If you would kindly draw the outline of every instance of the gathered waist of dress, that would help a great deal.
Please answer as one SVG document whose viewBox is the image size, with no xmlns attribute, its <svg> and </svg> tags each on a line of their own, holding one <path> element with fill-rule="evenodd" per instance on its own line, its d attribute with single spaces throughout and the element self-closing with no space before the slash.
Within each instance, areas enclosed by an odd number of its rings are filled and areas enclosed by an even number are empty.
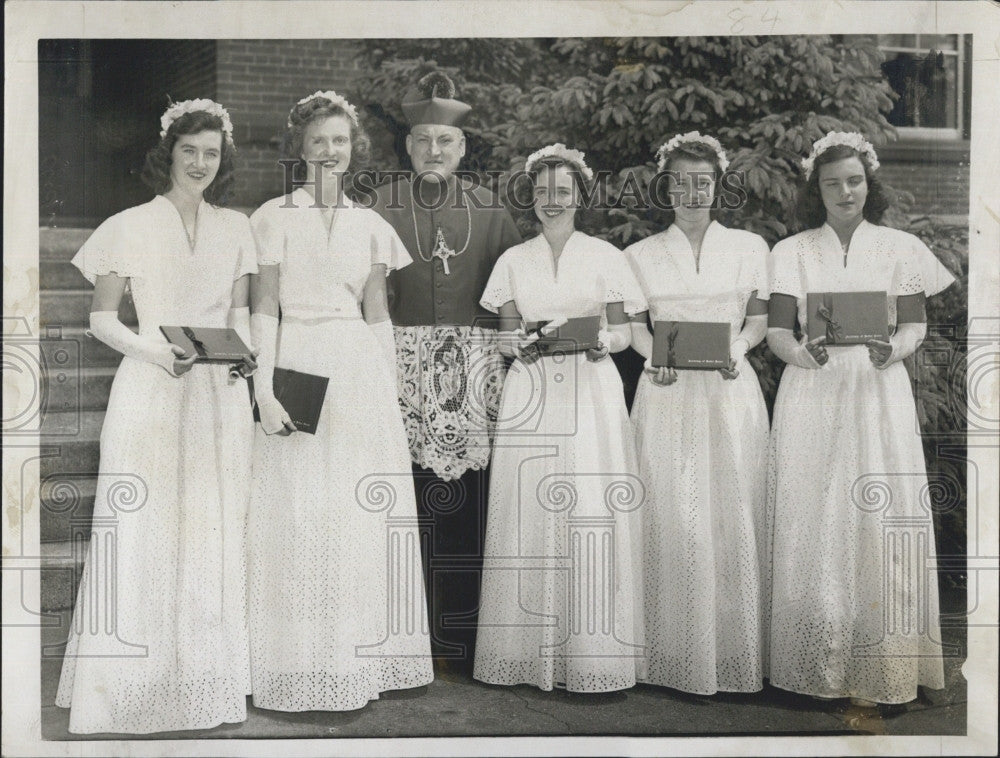
<svg viewBox="0 0 1000 758">
<path fill-rule="evenodd" d="M 281 316 L 283 321 L 295 322 L 307 325 L 313 325 L 335 320 L 358 320 L 363 318 L 360 305 L 354 303 L 353 307 L 349 305 L 336 307 L 331 306 L 283 305 L 281 309 Z"/>
</svg>

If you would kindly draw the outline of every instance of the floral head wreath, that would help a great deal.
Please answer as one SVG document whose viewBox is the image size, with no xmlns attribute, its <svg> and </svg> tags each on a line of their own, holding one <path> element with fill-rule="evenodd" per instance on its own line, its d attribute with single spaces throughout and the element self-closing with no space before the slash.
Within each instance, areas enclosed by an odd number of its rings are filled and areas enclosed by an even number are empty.
<svg viewBox="0 0 1000 758">
<path fill-rule="evenodd" d="M 233 126 L 228 113 L 220 104 L 210 99 L 205 98 L 188 100 L 171 104 L 160 118 L 161 127 L 160 138 L 164 138 L 173 122 L 187 113 L 205 112 L 220 118 L 222 122 L 222 130 L 227 140 L 232 143 Z"/>
<path fill-rule="evenodd" d="M 293 108 L 291 109 L 287 123 L 288 129 L 293 127 L 291 115 L 298 107 L 307 103 L 315 99 L 326 99 L 333 105 L 342 108 L 354 125 L 358 126 L 358 117 L 355 107 L 349 103 L 346 99 L 332 90 L 326 91 L 318 91 L 310 95 L 299 100 Z"/>
<path fill-rule="evenodd" d="M 683 134 L 675 136 L 661 146 L 656 153 L 657 167 L 658 171 L 663 171 L 666 167 L 668 155 L 674 150 L 684 143 L 701 143 L 712 149 L 716 154 L 721 172 L 725 172 L 729 165 L 729 161 L 723 148 L 719 141 L 709 135 L 702 135 L 697 130 Z"/>
<path fill-rule="evenodd" d="M 815 160 L 824 152 L 833 146 L 842 145 L 853 149 L 866 159 L 869 169 L 873 171 L 879 168 L 880 164 L 873 146 L 864 136 L 856 132 L 840 132 L 832 131 L 813 143 L 810 155 L 801 162 L 807 181 L 811 176 L 814 169 Z"/>
<path fill-rule="evenodd" d="M 525 172 L 529 172 L 541 161 L 547 158 L 559 158 L 573 165 L 578 169 L 585 180 L 589 181 L 593 180 L 593 173 L 585 161 L 585 154 L 580 151 L 568 148 L 562 143 L 556 143 L 540 149 L 528 156 L 525 165 Z"/>
</svg>

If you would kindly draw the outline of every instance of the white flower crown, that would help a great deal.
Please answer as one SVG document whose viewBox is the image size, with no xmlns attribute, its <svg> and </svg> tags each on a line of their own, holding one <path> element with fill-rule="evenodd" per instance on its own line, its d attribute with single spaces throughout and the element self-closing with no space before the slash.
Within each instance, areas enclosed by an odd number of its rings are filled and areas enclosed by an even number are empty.
<svg viewBox="0 0 1000 758">
<path fill-rule="evenodd" d="M 817 157 L 830 148 L 837 145 L 849 146 L 867 159 L 869 169 L 873 171 L 879 168 L 880 164 L 873 146 L 864 136 L 856 132 L 840 132 L 832 131 L 813 143 L 811 154 L 800 162 L 807 180 L 811 177 Z"/>
<path fill-rule="evenodd" d="M 227 140 L 232 143 L 233 126 L 228 113 L 220 104 L 210 99 L 204 98 L 183 101 L 171 104 L 160 118 L 161 127 L 160 138 L 164 138 L 171 124 L 184 114 L 196 112 L 206 112 L 220 118 L 222 122 L 222 130 Z"/>
<path fill-rule="evenodd" d="M 721 144 L 713 137 L 706 135 L 702 135 L 698 130 L 675 136 L 661 146 L 656 153 L 657 167 L 658 171 L 663 171 L 667 162 L 667 155 L 682 144 L 691 142 L 704 144 L 710 148 L 716 153 L 721 172 L 725 172 L 729 165 L 729 161 Z"/>
<path fill-rule="evenodd" d="M 332 90 L 326 91 L 318 91 L 310 95 L 299 100 L 293 108 L 291 109 L 287 123 L 288 128 L 292 127 L 291 113 L 299 106 L 309 102 L 314 99 L 322 98 L 343 109 L 355 126 L 358 126 L 358 117 L 355 107 L 349 103 L 346 99 Z"/>
<path fill-rule="evenodd" d="M 587 165 L 585 161 L 585 154 L 580 151 L 568 148 L 562 143 L 556 143 L 539 149 L 527 157 L 524 172 L 530 172 L 537 163 L 546 158 L 555 157 L 563 160 L 576 166 L 584 178 L 588 181 L 593 180 L 593 172 Z"/>
</svg>

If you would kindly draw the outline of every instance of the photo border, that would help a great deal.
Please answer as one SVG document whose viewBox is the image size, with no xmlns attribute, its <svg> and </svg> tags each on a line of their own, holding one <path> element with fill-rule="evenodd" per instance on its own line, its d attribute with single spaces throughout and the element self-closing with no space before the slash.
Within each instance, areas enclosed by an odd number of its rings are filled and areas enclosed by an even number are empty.
<svg viewBox="0 0 1000 758">
<path fill-rule="evenodd" d="M 55 0 L 11 0 L 5 4 L 4 339 L 39 330 L 38 83 L 37 42 L 45 38 L 351 38 L 641 36 L 900 33 L 973 34 L 971 161 L 969 220 L 969 336 L 996 341 L 1000 328 L 997 294 L 1000 290 L 1000 131 L 996 117 L 1000 74 L 1000 5 L 983 0 L 884 2 L 857 0 L 713 0 L 709 2 L 605 2 L 598 0 L 473 2 L 466 0 L 378 0 L 378 11 L 368 2 L 283 2 L 279 15 L 273 2 L 59 2 Z M 38 476 L 39 438 L 30 434 L 12 439 L 3 451 L 3 755 L 11 755 L 305 755 L 465 755 L 478 752 L 509 755 L 606 754 L 766 755 L 778 752 L 829 755 L 860 753 L 903 754 L 923 753 L 976 754 L 995 751 L 997 742 L 997 566 L 998 440 L 969 438 L 968 460 L 979 472 L 979 491 L 969 491 L 968 509 L 977 508 L 979 534 L 968 534 L 970 590 L 975 585 L 979 597 L 969 597 L 968 658 L 962 670 L 968 682 L 968 734 L 964 737 L 837 736 L 833 737 L 475 737 L 368 739 L 262 739 L 45 741 L 40 738 L 39 630 L 24 613 L 24 598 L 38 598 L 39 491 L 26 487 L 20 510 L 7 499 L 21 494 L 23 477 Z M 20 392 L 27 396 L 36 390 L 37 376 L 4 369 L 4 411 Z M 985 385 L 996 401 L 1000 371 Z M 29 516 L 22 523 L 11 511 Z"/>
</svg>

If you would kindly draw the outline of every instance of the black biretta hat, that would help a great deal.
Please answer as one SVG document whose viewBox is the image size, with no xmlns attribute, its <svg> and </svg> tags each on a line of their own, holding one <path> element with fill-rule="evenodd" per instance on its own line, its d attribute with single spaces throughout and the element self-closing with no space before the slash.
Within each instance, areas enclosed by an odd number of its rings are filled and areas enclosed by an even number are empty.
<svg viewBox="0 0 1000 758">
<path fill-rule="evenodd" d="M 404 115 L 411 127 L 420 124 L 434 124 L 461 127 L 471 110 L 471 106 L 454 98 L 455 94 L 455 85 L 444 72 L 434 71 L 423 76 L 417 83 L 416 87 L 410 89 L 405 96 L 401 105 Z"/>
</svg>

